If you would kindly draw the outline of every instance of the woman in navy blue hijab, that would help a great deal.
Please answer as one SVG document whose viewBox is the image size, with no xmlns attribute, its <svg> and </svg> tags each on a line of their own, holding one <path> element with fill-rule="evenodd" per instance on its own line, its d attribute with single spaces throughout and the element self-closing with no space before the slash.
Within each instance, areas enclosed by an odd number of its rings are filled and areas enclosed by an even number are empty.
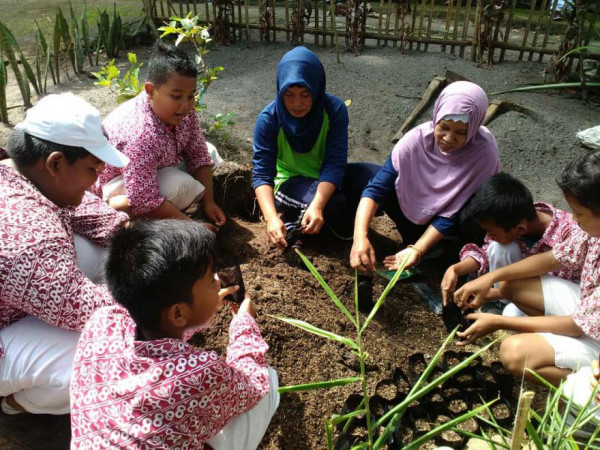
<svg viewBox="0 0 600 450">
<path fill-rule="evenodd" d="M 326 79 L 323 66 L 317 56 L 305 47 L 297 47 L 285 54 L 278 65 L 277 76 L 277 97 L 258 116 L 254 132 L 253 185 L 266 225 L 269 241 L 279 247 L 286 247 L 298 233 L 313 235 L 321 233 L 324 225 L 335 235 L 352 236 L 353 215 L 363 187 L 377 170 L 376 166 L 360 164 L 347 164 L 348 142 L 348 113 L 344 101 L 326 92 Z"/>
</svg>

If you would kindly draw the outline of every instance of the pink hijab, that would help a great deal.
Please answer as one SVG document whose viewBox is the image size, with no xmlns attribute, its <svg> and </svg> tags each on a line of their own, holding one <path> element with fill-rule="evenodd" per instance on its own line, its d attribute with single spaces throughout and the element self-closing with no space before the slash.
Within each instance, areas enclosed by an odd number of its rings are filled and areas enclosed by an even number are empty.
<svg viewBox="0 0 600 450">
<path fill-rule="evenodd" d="M 412 222 L 418 224 L 428 224 L 435 216 L 450 217 L 457 213 L 483 182 L 492 175 L 500 172 L 498 146 L 491 132 L 482 125 L 488 103 L 486 94 L 477 84 L 461 81 L 452 83 L 443 90 L 435 103 L 432 122 L 423 123 L 409 131 L 393 148 L 391 156 L 393 166 L 399 175 L 395 183 L 396 192 L 402 212 Z M 469 114 L 467 141 L 463 147 L 451 153 L 443 153 L 434 141 L 434 126 L 448 114 Z"/>
</svg>

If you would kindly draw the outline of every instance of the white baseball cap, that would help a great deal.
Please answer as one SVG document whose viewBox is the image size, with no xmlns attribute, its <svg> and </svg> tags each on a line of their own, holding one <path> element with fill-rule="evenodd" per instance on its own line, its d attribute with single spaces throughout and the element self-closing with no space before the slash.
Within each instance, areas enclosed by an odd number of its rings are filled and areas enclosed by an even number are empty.
<svg viewBox="0 0 600 450">
<path fill-rule="evenodd" d="M 82 147 L 107 164 L 119 168 L 126 166 L 130 162 L 129 158 L 112 146 L 104 135 L 99 111 L 83 99 L 71 93 L 66 93 L 58 95 L 54 94 L 42 98 L 35 106 L 28 110 L 25 120 L 17 124 L 15 128 L 35 137 L 59 144 L 77 147 Z"/>
</svg>

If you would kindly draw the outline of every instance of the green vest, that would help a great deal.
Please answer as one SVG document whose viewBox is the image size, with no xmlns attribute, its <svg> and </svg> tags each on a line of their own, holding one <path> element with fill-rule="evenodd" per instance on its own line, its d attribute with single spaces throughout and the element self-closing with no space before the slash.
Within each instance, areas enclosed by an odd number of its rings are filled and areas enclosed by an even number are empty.
<svg viewBox="0 0 600 450">
<path fill-rule="evenodd" d="M 311 150 L 306 153 L 299 153 L 293 150 L 286 138 L 282 128 L 280 129 L 277 140 L 278 153 L 276 166 L 277 172 L 274 182 L 274 191 L 277 192 L 280 186 L 289 179 L 296 176 L 301 176 L 318 180 L 320 176 L 320 172 L 326 149 L 326 140 L 329 129 L 329 121 L 327 113 L 324 111 L 322 126 L 319 134 Z"/>
</svg>

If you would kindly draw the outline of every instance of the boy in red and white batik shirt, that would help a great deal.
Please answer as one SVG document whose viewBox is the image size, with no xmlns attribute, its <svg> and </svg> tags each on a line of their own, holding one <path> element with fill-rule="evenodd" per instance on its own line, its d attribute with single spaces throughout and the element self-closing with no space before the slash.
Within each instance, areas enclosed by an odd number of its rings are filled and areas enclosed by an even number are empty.
<svg viewBox="0 0 600 450">
<path fill-rule="evenodd" d="M 127 158 L 110 145 L 103 133 L 99 111 L 71 93 L 47 96 L 27 112 L 26 120 L 18 124 L 8 140 L 7 148 L 10 159 L 0 165 L 0 389 L 2 411 L 7 414 L 30 413 L 65 414 L 69 412 L 69 386 L 73 357 L 80 330 L 96 308 L 115 303 L 106 286 L 94 284 L 80 266 L 81 255 L 74 242 L 75 237 L 89 246 L 106 245 L 112 232 L 128 218 L 126 214 L 116 212 L 87 191 L 107 163 L 121 167 L 128 163 Z"/>
<path fill-rule="evenodd" d="M 489 314 L 470 314 L 468 318 L 476 321 L 468 329 L 458 335 L 464 338 L 463 346 L 500 328 L 520 332 L 503 340 L 501 348 L 501 358 L 505 367 L 518 377 L 523 376 L 533 382 L 537 380 L 527 369 L 535 372 L 556 386 L 572 372 L 597 360 L 600 353 L 600 194 L 600 152 L 587 154 L 569 164 L 562 173 L 558 183 L 573 212 L 573 218 L 578 225 L 564 242 L 559 243 L 550 251 L 532 256 L 513 264 L 488 273 L 465 285 L 455 293 L 454 299 L 459 306 L 476 308 L 486 301 L 486 297 L 494 283 L 502 282 L 499 292 L 531 317 L 508 317 Z M 580 284 L 545 274 L 555 271 L 561 267 L 582 271 Z"/>
<path fill-rule="evenodd" d="M 255 320 L 256 307 L 247 297 L 234 313 L 229 332 L 230 339 L 226 359 L 214 352 L 196 348 L 183 340 L 187 331 L 208 327 L 224 296 L 236 291 L 237 287 L 221 288 L 214 269 L 214 234 L 198 223 L 172 219 L 156 221 L 142 221 L 118 232 L 112 242 L 106 266 L 106 275 L 109 288 L 119 305 L 99 309 L 88 322 L 79 341 L 74 363 L 71 387 L 71 403 L 72 449 L 122 448 L 133 449 L 165 448 L 202 449 L 208 444 L 215 449 L 254 449 L 259 443 L 278 405 L 277 373 L 266 364 L 265 356 L 268 346 L 262 338 Z"/>
</svg>

